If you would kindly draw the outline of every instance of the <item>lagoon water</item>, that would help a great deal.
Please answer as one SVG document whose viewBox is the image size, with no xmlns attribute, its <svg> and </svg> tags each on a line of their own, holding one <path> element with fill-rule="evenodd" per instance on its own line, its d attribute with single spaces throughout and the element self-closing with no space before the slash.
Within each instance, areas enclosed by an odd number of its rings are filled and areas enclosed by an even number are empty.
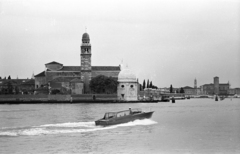
<svg viewBox="0 0 240 154">
<path fill-rule="evenodd" d="M 217 102 L 212 99 L 201 99 L 177 100 L 175 104 L 169 102 L 151 103 L 101 104 L 40 104 L 0 105 L 0 153 L 5 154 L 14 153 L 18 154 L 39 153 L 82 153 L 95 153 L 110 154 L 114 153 L 125 154 L 136 154 L 181 153 L 218 153 L 240 153 L 240 99 L 227 99 Z M 107 127 L 95 126 L 94 121 L 102 117 L 106 111 L 116 111 L 128 109 L 129 107 L 155 111 L 151 119 L 139 120 L 129 123 L 111 126 Z"/>
</svg>

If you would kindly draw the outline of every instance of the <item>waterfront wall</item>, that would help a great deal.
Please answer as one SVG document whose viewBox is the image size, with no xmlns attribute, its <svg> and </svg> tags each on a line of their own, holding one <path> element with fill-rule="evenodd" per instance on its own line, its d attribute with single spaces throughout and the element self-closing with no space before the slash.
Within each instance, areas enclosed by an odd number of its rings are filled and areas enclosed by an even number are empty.
<svg viewBox="0 0 240 154">
<path fill-rule="evenodd" d="M 18 103 L 31 102 L 71 102 L 92 102 L 97 101 L 101 102 L 108 101 L 116 101 L 117 99 L 117 94 L 90 94 L 72 95 L 47 95 L 41 94 L 43 95 L 0 95 L 0 103 L 2 104 L 12 102 Z"/>
</svg>

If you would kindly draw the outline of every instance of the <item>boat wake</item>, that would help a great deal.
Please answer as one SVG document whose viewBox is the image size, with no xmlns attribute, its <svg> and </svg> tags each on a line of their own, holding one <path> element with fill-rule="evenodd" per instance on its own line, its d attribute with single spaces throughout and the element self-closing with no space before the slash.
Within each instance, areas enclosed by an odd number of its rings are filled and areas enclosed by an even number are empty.
<svg viewBox="0 0 240 154">
<path fill-rule="evenodd" d="M 95 122 L 75 122 L 52 124 L 47 124 L 38 126 L 22 127 L 8 127 L 0 129 L 0 137 L 8 136 L 12 137 L 21 136 L 30 136 L 49 135 L 59 134 L 74 133 L 81 133 L 88 132 L 99 131 L 108 129 L 112 129 L 120 127 L 125 127 L 143 125 L 150 125 L 158 123 L 150 119 L 145 119 L 143 120 L 135 120 L 135 121 L 122 124 L 105 127 L 99 126 L 95 126 Z"/>
</svg>

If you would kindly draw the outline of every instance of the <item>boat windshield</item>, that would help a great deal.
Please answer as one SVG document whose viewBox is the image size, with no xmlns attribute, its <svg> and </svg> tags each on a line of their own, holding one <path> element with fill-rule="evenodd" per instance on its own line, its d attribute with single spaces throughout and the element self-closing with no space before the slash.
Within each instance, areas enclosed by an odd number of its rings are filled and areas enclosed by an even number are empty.
<svg viewBox="0 0 240 154">
<path fill-rule="evenodd" d="M 117 117 L 121 117 L 125 116 L 130 115 L 130 110 L 125 110 L 127 111 L 122 111 L 117 113 Z"/>
<path fill-rule="evenodd" d="M 106 112 L 103 119 L 109 119 L 115 117 L 116 117 L 116 113 L 114 112 L 108 112 L 107 114 Z"/>
<path fill-rule="evenodd" d="M 133 114 L 141 113 L 143 111 L 139 108 L 133 108 L 135 109 L 128 110 L 117 112 L 109 112 L 105 113 L 104 117 L 103 118 L 103 119 L 107 119 L 119 117 L 127 116 Z"/>
<path fill-rule="evenodd" d="M 133 113 L 141 113 L 143 111 L 139 108 L 135 108 L 131 109 Z"/>
</svg>

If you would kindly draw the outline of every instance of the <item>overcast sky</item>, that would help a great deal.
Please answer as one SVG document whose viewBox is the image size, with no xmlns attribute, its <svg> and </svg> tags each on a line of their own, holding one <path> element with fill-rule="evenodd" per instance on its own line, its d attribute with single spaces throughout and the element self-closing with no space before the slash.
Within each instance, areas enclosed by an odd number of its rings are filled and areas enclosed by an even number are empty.
<svg viewBox="0 0 240 154">
<path fill-rule="evenodd" d="M 13 78 L 30 78 L 33 72 L 36 75 L 45 69 L 45 64 L 54 61 L 60 62 L 66 66 L 80 66 L 80 48 L 82 35 L 87 27 L 87 32 L 90 36 L 90 41 L 92 45 L 92 66 L 117 66 L 122 62 L 137 74 L 141 84 L 145 78 L 151 80 L 153 84 L 159 87 L 169 87 L 171 83 L 174 87 L 193 86 L 195 77 L 197 80 L 198 86 L 209 83 L 213 83 L 213 77 L 218 76 L 221 83 L 225 83 L 230 82 L 232 88 L 240 87 L 240 1 L 236 0 L 134 0 L 95 0 L 81 0 L 0 0 L 0 74 L 1 78 L 10 76 Z"/>
</svg>

